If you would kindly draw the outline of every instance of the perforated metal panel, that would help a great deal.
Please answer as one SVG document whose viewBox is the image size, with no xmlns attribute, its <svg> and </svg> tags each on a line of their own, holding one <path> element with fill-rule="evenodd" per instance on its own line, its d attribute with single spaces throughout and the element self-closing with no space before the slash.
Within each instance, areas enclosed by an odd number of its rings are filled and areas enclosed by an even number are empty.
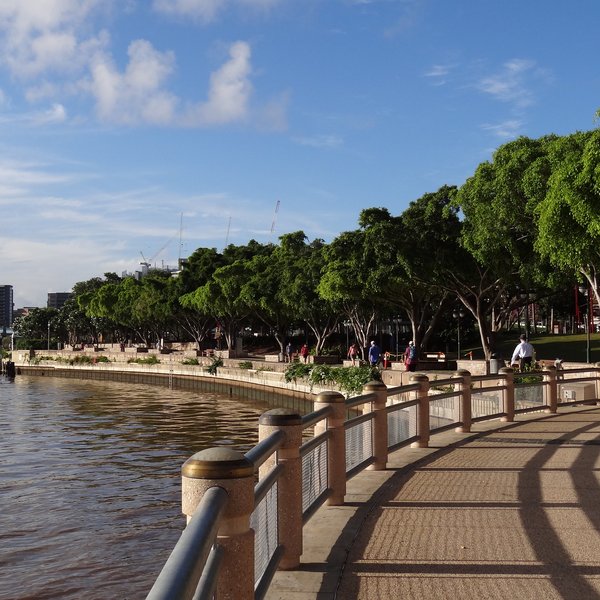
<svg viewBox="0 0 600 600">
<path fill-rule="evenodd" d="M 457 423 L 461 421 L 460 412 L 460 395 L 447 398 L 437 399 L 433 399 L 429 401 L 430 419 L 430 429 L 431 431 L 451 425 L 453 423 Z"/>
<path fill-rule="evenodd" d="M 388 425 L 388 447 L 392 447 L 404 441 L 412 438 L 417 435 L 417 422 L 418 406 L 414 405 L 389 412 L 387 421 Z"/>
<path fill-rule="evenodd" d="M 346 472 L 350 471 L 355 467 L 373 456 L 373 423 L 371 418 L 367 420 L 347 427 L 345 444 L 346 450 Z"/>
<path fill-rule="evenodd" d="M 277 494 L 277 484 L 276 481 L 261 501 L 255 508 L 251 516 L 250 525 L 255 532 L 255 583 L 261 579 L 278 544 Z"/>
<path fill-rule="evenodd" d="M 324 441 L 302 457 L 302 504 L 303 512 L 306 512 L 327 488 L 328 473 L 327 466 L 327 440 L 322 440 Z"/>
<path fill-rule="evenodd" d="M 501 413 L 503 409 L 502 400 L 502 395 L 500 391 L 491 391 L 487 392 L 483 391 L 473 391 L 471 397 L 471 402 L 472 418 L 484 417 L 490 415 L 495 415 Z"/>
<path fill-rule="evenodd" d="M 528 385 L 515 386 L 515 410 L 540 407 L 544 406 L 543 385 L 537 384 Z"/>
</svg>

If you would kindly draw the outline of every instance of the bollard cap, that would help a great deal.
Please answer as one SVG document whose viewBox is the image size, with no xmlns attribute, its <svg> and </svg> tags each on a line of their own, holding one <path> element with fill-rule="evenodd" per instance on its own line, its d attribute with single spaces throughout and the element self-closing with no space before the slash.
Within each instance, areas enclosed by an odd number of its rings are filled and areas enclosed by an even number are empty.
<svg viewBox="0 0 600 600">
<path fill-rule="evenodd" d="M 292 409 L 280 408 L 276 408 L 268 411 L 262 414 L 259 419 L 259 425 L 276 426 L 287 426 L 302 425 L 302 418 L 300 414 Z"/>
<path fill-rule="evenodd" d="M 186 461 L 182 467 L 182 476 L 193 479 L 226 479 L 241 478 L 253 476 L 254 472 L 254 464 L 242 454 L 234 449 L 223 447 L 214 447 L 199 452 L 195 454 Z"/>
<path fill-rule="evenodd" d="M 429 381 L 429 380 L 428 376 L 422 373 L 414 373 L 416 374 L 412 374 L 409 378 L 409 381 L 418 382 Z"/>
<path fill-rule="evenodd" d="M 345 398 L 341 393 L 333 391 L 321 391 L 317 396 L 315 401 L 318 403 L 345 403 Z"/>
<path fill-rule="evenodd" d="M 463 369 L 457 369 L 453 374 L 452 376 L 455 377 L 464 377 L 471 376 L 471 372 L 469 370 Z"/>
<path fill-rule="evenodd" d="M 368 382 L 363 386 L 363 390 L 380 390 L 387 389 L 387 386 L 381 381 L 375 380 L 373 380 Z"/>
</svg>

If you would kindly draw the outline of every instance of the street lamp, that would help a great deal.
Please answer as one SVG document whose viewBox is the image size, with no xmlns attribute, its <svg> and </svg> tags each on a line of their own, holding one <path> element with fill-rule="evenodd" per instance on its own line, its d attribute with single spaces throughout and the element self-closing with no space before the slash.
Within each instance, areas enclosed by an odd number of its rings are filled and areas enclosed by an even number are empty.
<svg viewBox="0 0 600 600">
<path fill-rule="evenodd" d="M 349 328 L 352 322 L 347 320 L 343 322 L 346 332 L 346 351 L 348 351 L 349 345 Z"/>
<path fill-rule="evenodd" d="M 591 363 L 591 355 L 590 332 L 590 309 L 589 294 L 589 290 L 586 286 L 582 285 L 578 287 L 580 292 L 586 299 L 586 313 L 584 321 L 586 330 L 586 361 L 588 364 Z"/>
<path fill-rule="evenodd" d="M 460 338 L 461 330 L 460 326 L 461 324 L 461 318 L 465 318 L 465 312 L 461 309 L 453 311 L 453 316 L 457 321 L 457 360 L 460 360 L 461 354 L 461 336 Z"/>
<path fill-rule="evenodd" d="M 529 306 L 529 292 L 527 291 L 520 294 L 521 298 L 525 300 L 525 324 L 524 322 L 525 328 L 525 334 L 528 341 L 530 336 Z"/>
<path fill-rule="evenodd" d="M 50 321 L 48 321 L 47 328 L 47 349 L 49 352 L 50 348 Z"/>
</svg>

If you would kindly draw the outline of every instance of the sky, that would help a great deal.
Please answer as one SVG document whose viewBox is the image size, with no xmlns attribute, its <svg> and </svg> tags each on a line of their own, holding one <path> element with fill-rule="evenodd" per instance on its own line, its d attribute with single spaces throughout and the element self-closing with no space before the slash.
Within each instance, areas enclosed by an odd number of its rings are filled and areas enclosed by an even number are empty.
<svg viewBox="0 0 600 600">
<path fill-rule="evenodd" d="M 140 269 L 140 262 L 172 267 L 199 247 L 223 248 L 229 243 L 276 242 L 281 234 L 303 230 L 309 239 L 331 240 L 342 231 L 356 229 L 361 209 L 381 206 L 398 216 L 410 202 L 445 185 L 461 185 L 500 145 L 521 136 L 565 135 L 598 127 L 594 115 L 600 107 L 600 3 L 596 0 L 169 0 L 0 0 L 0 285 L 13 285 L 15 306 L 45 306 L 48 292 L 70 291 L 77 281 Z"/>
</svg>

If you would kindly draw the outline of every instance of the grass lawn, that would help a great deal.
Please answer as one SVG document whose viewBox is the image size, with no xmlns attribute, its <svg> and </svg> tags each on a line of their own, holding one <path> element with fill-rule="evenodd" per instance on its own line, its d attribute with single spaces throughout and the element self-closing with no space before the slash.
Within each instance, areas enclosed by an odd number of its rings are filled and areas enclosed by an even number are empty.
<svg viewBox="0 0 600 600">
<path fill-rule="evenodd" d="M 586 362 L 586 350 L 587 342 L 585 333 L 570 335 L 556 334 L 558 335 L 540 334 L 535 335 L 531 333 L 530 341 L 535 349 L 537 359 L 553 359 L 560 358 L 568 362 Z M 499 356 L 504 359 L 510 359 L 513 351 L 519 340 L 519 333 L 515 332 L 511 334 L 503 334 L 498 339 L 498 348 Z M 591 363 L 600 362 L 600 333 L 590 334 Z M 472 351 L 475 359 L 483 359 L 483 352 L 481 346 L 474 346 L 470 348 L 466 348 L 464 352 Z"/>
</svg>

